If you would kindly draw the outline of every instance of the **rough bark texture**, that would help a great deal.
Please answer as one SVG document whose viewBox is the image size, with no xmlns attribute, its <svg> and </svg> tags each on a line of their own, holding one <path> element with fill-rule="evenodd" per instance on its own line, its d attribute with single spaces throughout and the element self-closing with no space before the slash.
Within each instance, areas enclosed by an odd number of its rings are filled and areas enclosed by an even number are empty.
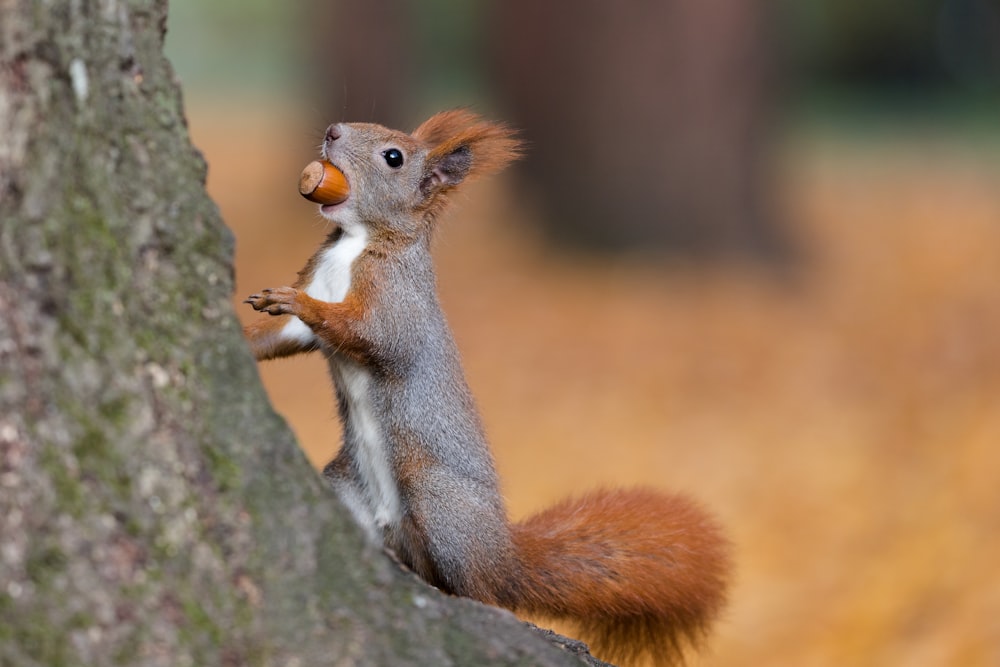
<svg viewBox="0 0 1000 667">
<path fill-rule="evenodd" d="M 230 307 L 232 239 L 204 191 L 205 164 L 189 144 L 177 86 L 162 53 L 166 0 L 52 2 L 0 0 L 0 627 L 0 665 L 473 665 L 580 665 L 580 658 L 553 647 L 503 611 L 441 595 L 406 575 L 364 542 L 302 456 L 285 424 L 270 408 Z"/>
</svg>

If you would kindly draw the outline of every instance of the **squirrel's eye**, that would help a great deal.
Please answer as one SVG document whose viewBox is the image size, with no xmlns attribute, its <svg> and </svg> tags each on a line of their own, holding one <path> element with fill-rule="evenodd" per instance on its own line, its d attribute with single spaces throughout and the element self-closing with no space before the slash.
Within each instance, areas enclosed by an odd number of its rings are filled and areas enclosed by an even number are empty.
<svg viewBox="0 0 1000 667">
<path fill-rule="evenodd" d="M 394 148 L 383 151 L 382 155 L 385 160 L 387 165 L 392 168 L 398 168 L 402 166 L 404 161 L 402 152 L 399 150 Z"/>
</svg>

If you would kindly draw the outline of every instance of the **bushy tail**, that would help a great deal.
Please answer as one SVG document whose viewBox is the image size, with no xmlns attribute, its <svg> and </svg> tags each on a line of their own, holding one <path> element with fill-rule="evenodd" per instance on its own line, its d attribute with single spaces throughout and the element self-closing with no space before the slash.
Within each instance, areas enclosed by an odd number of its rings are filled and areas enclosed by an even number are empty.
<svg viewBox="0 0 1000 667">
<path fill-rule="evenodd" d="M 724 603 L 730 567 L 728 543 L 714 520 L 685 497 L 638 490 L 596 492 L 578 499 L 566 501 L 513 526 L 513 539 L 524 568 L 524 588 L 517 611 L 549 618 L 572 620 L 596 656 L 607 660 L 629 662 L 645 658 L 658 665 L 682 663 L 684 646 L 699 646 Z"/>
</svg>

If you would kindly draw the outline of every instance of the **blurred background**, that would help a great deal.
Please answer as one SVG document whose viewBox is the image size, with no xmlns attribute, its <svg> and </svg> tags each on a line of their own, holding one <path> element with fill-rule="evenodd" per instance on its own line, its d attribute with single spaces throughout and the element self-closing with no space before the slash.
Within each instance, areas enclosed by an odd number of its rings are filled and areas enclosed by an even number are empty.
<svg viewBox="0 0 1000 667">
<path fill-rule="evenodd" d="M 295 191 L 329 121 L 364 120 L 410 129 L 442 107 L 466 106 L 519 127 L 530 146 L 527 158 L 509 174 L 471 187 L 442 222 L 437 247 L 442 297 L 489 431 L 512 514 L 522 517 L 568 495 L 596 487 L 640 484 L 693 494 L 719 515 L 733 536 L 738 570 L 732 601 L 700 665 L 1000 665 L 1000 6 L 993 0 L 802 0 L 565 2 L 409 0 L 280 3 L 261 0 L 172 0 L 167 50 L 182 80 L 193 138 L 209 162 L 209 189 L 237 238 L 237 311 L 245 320 L 255 316 L 238 301 L 258 288 L 289 284 L 327 231 L 319 215 Z M 321 359 L 309 356 L 260 367 L 275 406 L 288 420 L 314 465 L 333 457 L 340 437 L 331 390 Z"/>
</svg>

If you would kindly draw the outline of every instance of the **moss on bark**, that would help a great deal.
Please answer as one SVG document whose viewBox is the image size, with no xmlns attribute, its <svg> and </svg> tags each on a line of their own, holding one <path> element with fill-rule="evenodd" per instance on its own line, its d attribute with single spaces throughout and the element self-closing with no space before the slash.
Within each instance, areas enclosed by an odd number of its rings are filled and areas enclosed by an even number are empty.
<svg viewBox="0 0 1000 667">
<path fill-rule="evenodd" d="M 166 1 L 144 0 L 38 4 L 32 0 L 0 0 L 0 396 L 0 665 L 280 665 L 579 664 L 578 659 L 529 633 L 511 615 L 465 600 L 447 598 L 404 574 L 363 540 L 303 457 L 285 423 L 271 410 L 230 306 L 233 240 L 204 191 L 205 163 L 189 143 L 177 84 L 162 54 Z"/>
</svg>

